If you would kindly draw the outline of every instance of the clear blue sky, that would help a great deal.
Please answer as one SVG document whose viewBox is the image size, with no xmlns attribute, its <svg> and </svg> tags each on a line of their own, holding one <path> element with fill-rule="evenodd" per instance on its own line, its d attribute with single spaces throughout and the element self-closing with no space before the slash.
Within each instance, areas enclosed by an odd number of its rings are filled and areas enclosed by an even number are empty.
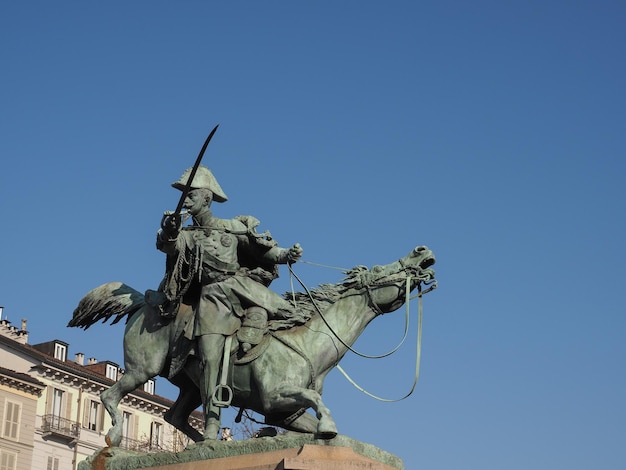
<svg viewBox="0 0 626 470">
<path fill-rule="evenodd" d="M 3 2 L 0 11 L 1 88 L 0 139 L 1 170 L 0 304 L 13 323 L 27 317 L 31 344 L 57 338 L 70 342 L 70 352 L 121 362 L 122 326 L 96 325 L 86 332 L 65 328 L 78 301 L 90 288 L 118 279 L 140 290 L 157 287 L 165 262 L 153 243 L 162 212 L 175 206 L 179 193 L 169 186 L 191 164 L 210 128 L 221 123 L 205 158 L 231 200 L 214 209 L 219 217 L 254 214 L 284 247 L 300 241 L 308 261 L 343 267 L 391 262 L 421 243 L 435 250 L 440 288 L 425 298 L 422 374 L 415 395 L 395 405 L 376 402 L 350 386 L 336 371 L 328 377 L 324 395 L 342 433 L 403 457 L 407 469 L 621 469 L 626 467 L 625 283 L 626 3 L 618 1 L 405 1 L 281 2 L 133 1 Z M 380 362 L 347 356 L 343 367 L 372 392 L 392 398 L 403 395 L 412 382 L 415 332 L 402 353 Z M 383 353 L 402 336 L 402 312 L 374 321 L 357 346 L 366 353 Z M 302 265 L 298 272 L 309 285 L 338 280 L 336 272 Z M 288 275 L 284 272 L 277 290 L 286 290 Z M 167 390 L 160 378 L 156 390 Z"/>
</svg>

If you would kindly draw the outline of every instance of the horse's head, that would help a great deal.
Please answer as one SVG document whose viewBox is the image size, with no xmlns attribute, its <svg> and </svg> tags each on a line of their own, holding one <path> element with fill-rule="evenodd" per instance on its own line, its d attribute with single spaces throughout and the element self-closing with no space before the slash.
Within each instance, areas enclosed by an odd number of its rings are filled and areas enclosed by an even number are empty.
<svg viewBox="0 0 626 470">
<path fill-rule="evenodd" d="M 418 246 L 406 256 L 391 264 L 374 266 L 370 271 L 361 274 L 362 283 L 369 288 L 373 301 L 383 313 L 395 310 L 405 301 L 404 295 L 407 278 L 410 283 L 410 291 L 416 288 L 421 284 L 433 284 L 435 273 L 431 267 L 436 261 L 433 252 L 425 246 Z"/>
<path fill-rule="evenodd" d="M 415 269 L 415 275 L 423 282 L 434 280 L 435 272 L 431 267 L 437 262 L 433 252 L 425 246 L 418 246 L 408 255 L 399 262 L 404 262 L 406 269 Z"/>
<path fill-rule="evenodd" d="M 346 277 L 340 284 L 323 284 L 316 289 L 306 290 L 306 293 L 292 292 L 285 293 L 284 297 L 289 300 L 296 300 L 298 305 L 296 312 L 300 319 L 294 322 L 290 318 L 291 325 L 303 323 L 343 298 L 353 298 L 361 295 L 368 299 L 368 304 L 376 306 L 377 313 L 383 313 L 390 312 L 398 308 L 405 302 L 406 295 L 407 279 L 411 291 L 415 289 L 421 284 L 430 286 L 424 293 L 434 288 L 434 270 L 430 267 L 435 264 L 435 257 L 431 250 L 424 246 L 418 246 L 403 258 L 386 265 L 377 265 L 369 269 L 365 266 L 357 266 L 346 272 Z M 279 322 L 275 322 L 278 329 Z"/>
<path fill-rule="evenodd" d="M 431 267 L 436 261 L 433 252 L 425 246 L 418 246 L 406 256 L 395 262 L 382 266 L 379 265 L 372 268 L 371 273 L 381 279 L 385 277 L 403 273 L 419 279 L 425 281 L 434 279 L 434 271 Z"/>
</svg>

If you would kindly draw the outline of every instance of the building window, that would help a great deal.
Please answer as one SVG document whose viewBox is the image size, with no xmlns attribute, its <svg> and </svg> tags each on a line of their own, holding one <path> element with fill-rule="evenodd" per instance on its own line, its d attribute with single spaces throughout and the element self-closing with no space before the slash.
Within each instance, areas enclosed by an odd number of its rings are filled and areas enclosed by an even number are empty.
<svg viewBox="0 0 626 470">
<path fill-rule="evenodd" d="M 112 380 L 117 381 L 118 373 L 118 367 L 114 365 L 110 364 L 106 364 L 106 369 L 105 373 L 106 377 Z"/>
<path fill-rule="evenodd" d="M 132 432 L 132 414 L 128 412 L 123 412 L 123 416 L 122 431 L 123 438 L 131 438 Z"/>
<path fill-rule="evenodd" d="M 19 436 L 19 425 L 21 409 L 21 405 L 19 403 L 13 402 L 7 400 L 5 404 L 4 416 L 3 437 L 14 440 L 17 440 Z"/>
<path fill-rule="evenodd" d="M 47 466 L 46 470 L 59 470 L 59 458 L 54 457 L 52 456 L 48 456 L 47 462 Z"/>
<path fill-rule="evenodd" d="M 64 391 L 59 389 L 54 389 L 52 395 L 52 401 L 51 414 L 55 417 L 62 417 L 63 400 L 64 396 Z"/>
<path fill-rule="evenodd" d="M 150 439 L 150 449 L 157 449 L 161 447 L 163 438 L 162 434 L 163 432 L 163 424 L 156 422 L 151 422 Z"/>
<path fill-rule="evenodd" d="M 59 343 L 55 343 L 54 348 L 54 358 L 63 361 L 65 361 L 67 356 L 67 347 L 64 345 Z"/>
<path fill-rule="evenodd" d="M 87 428 L 93 431 L 99 431 L 98 426 L 99 428 L 100 407 L 100 403 L 94 401 L 88 400 L 87 417 Z"/>
<path fill-rule="evenodd" d="M 17 462 L 17 453 L 11 452 L 4 450 L 0 450 L 0 470 L 15 470 Z"/>
<path fill-rule="evenodd" d="M 155 381 L 152 379 L 150 379 L 144 384 L 143 389 L 146 392 L 154 395 L 155 391 Z"/>
</svg>

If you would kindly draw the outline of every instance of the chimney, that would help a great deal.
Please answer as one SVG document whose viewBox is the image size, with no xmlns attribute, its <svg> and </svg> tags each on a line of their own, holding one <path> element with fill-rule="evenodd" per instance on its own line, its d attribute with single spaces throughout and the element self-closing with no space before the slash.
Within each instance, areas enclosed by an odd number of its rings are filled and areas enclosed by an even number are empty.
<svg viewBox="0 0 626 470">
<path fill-rule="evenodd" d="M 0 306 L 0 320 L 2 320 L 2 316 L 4 307 L 2 306 Z"/>
<path fill-rule="evenodd" d="M 79 352 L 75 354 L 75 363 L 82 366 L 84 365 L 84 354 Z"/>
<path fill-rule="evenodd" d="M 88 359 L 88 365 L 93 365 L 98 363 L 98 360 L 96 358 L 92 357 Z"/>
<path fill-rule="evenodd" d="M 21 330 L 17 332 L 18 337 L 17 340 L 20 344 L 26 344 L 28 341 L 28 332 L 26 328 L 27 328 L 27 319 L 22 319 L 21 322 Z"/>
</svg>

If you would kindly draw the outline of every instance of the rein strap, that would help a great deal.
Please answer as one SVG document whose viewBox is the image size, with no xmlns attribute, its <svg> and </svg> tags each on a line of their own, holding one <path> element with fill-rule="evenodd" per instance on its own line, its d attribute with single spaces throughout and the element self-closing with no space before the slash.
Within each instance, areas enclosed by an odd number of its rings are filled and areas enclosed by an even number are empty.
<svg viewBox="0 0 626 470">
<path fill-rule="evenodd" d="M 419 379 L 421 359 L 422 328 L 423 318 L 423 310 L 421 284 L 418 284 L 418 294 L 416 295 L 418 298 L 418 325 L 415 370 L 414 380 L 409 392 L 402 397 L 397 399 L 391 399 L 383 398 L 369 392 L 355 382 L 338 363 L 336 367 L 353 386 L 368 396 L 377 400 L 384 402 L 399 402 L 409 397 L 414 391 Z M 405 305 L 408 318 L 410 308 L 409 304 L 410 296 L 410 276 L 407 276 L 406 285 L 406 300 Z"/>
</svg>

